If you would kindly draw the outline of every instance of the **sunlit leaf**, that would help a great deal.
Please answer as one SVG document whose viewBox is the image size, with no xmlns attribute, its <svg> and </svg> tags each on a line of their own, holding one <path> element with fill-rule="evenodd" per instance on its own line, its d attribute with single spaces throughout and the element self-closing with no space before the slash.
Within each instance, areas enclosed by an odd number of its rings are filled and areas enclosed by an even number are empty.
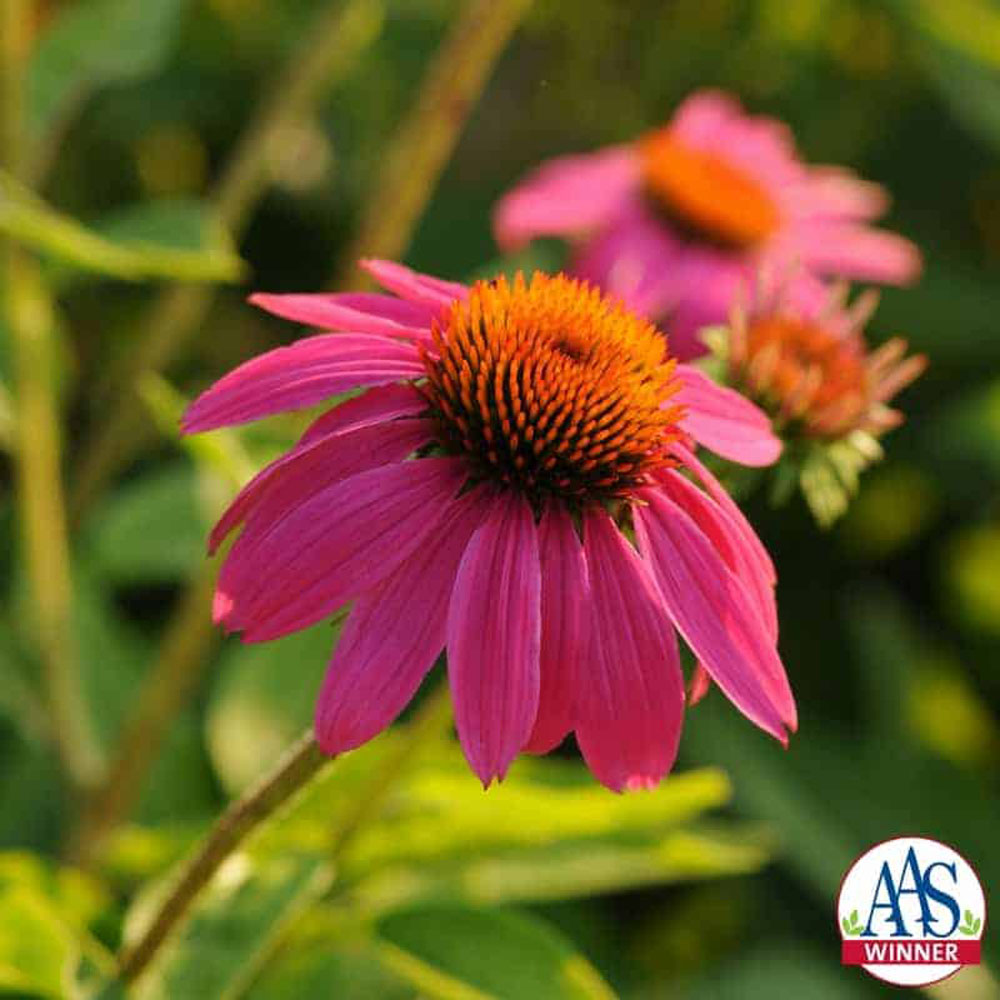
<svg viewBox="0 0 1000 1000">
<path fill-rule="evenodd" d="M 79 953 L 71 936 L 54 911 L 35 894 L 25 889 L 0 889 L 0 990 L 60 998 L 64 997 L 68 977 L 79 959 Z"/>
<path fill-rule="evenodd" d="M 688 881 L 758 872 L 772 857 L 773 838 L 757 828 L 746 826 L 703 828 L 696 825 L 634 843 L 625 841 L 567 842 L 544 847 L 496 848 L 471 857 L 459 856 L 419 865 L 388 865 L 373 872 L 352 889 L 352 897 L 374 913 L 420 898 L 459 898 L 482 903 L 543 902 L 579 898 Z"/>
<path fill-rule="evenodd" d="M 523 1000 L 528 997 L 544 997 L 548 1000 L 593 1000 L 610 998 L 615 995 L 589 962 L 547 924 L 526 915 L 448 904 L 439 904 L 396 912 L 381 919 L 376 926 L 380 937 L 385 943 L 384 959 L 392 969 L 412 982 L 421 994 L 441 1000 Z"/>
</svg>

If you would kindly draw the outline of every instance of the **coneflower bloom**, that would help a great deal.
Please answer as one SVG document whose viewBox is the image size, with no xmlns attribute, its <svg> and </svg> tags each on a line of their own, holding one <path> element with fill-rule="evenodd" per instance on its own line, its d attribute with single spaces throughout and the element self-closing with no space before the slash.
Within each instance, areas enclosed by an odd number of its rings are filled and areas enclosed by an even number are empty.
<svg viewBox="0 0 1000 1000">
<path fill-rule="evenodd" d="M 493 222 L 500 246 L 513 250 L 537 236 L 564 236 L 574 241 L 572 272 L 625 299 L 630 308 L 667 324 L 676 356 L 683 359 L 704 353 L 696 334 L 701 327 L 724 321 L 737 293 L 759 269 L 783 270 L 793 263 L 801 268 L 799 280 L 810 284 L 828 276 L 891 284 L 908 283 L 920 273 L 920 257 L 912 242 L 869 225 L 887 206 L 885 190 L 838 168 L 806 166 L 799 158 L 790 130 L 774 119 L 746 115 L 737 102 L 720 92 L 702 91 L 687 98 L 667 125 L 634 141 L 589 154 L 561 157 L 545 163 L 499 201 Z"/>
<path fill-rule="evenodd" d="M 869 290 L 848 306 L 847 286 L 836 287 L 820 297 L 802 294 L 794 282 L 783 287 L 757 287 L 752 303 L 734 308 L 729 328 L 714 329 L 705 336 L 713 352 L 724 362 L 727 382 L 757 402 L 772 417 L 775 430 L 786 444 L 777 483 L 799 483 L 816 519 L 825 526 L 843 514 L 856 487 L 860 472 L 883 455 L 878 438 L 901 423 L 904 415 L 887 403 L 922 373 L 928 363 L 923 355 L 907 355 L 907 342 L 897 336 L 870 351 L 863 330 L 878 302 L 877 294 Z"/>
<path fill-rule="evenodd" d="M 240 493 L 211 534 L 211 549 L 242 525 L 220 572 L 214 607 L 215 620 L 252 642 L 272 639 L 313 624 L 353 601 L 319 698 L 314 729 L 321 747 L 331 755 L 357 747 L 386 727 L 406 705 L 444 648 L 461 747 L 484 786 L 503 775 L 518 751 L 546 752 L 575 730 L 583 756 L 598 779 L 615 790 L 653 785 L 674 762 L 685 698 L 675 630 L 682 635 L 716 683 L 751 720 L 782 741 L 796 722 L 794 702 L 777 652 L 773 565 L 749 524 L 692 450 L 698 442 L 735 461 L 756 465 L 774 462 L 781 449 L 765 415 L 739 395 L 672 359 L 659 331 L 585 283 L 561 275 L 480 282 L 470 288 L 417 274 L 397 264 L 369 260 L 367 269 L 393 296 L 382 294 L 256 295 L 254 303 L 285 318 L 340 332 L 309 337 L 254 359 L 226 376 L 191 405 L 183 421 L 185 431 L 203 431 L 333 400 L 291 451 L 264 469 Z M 341 403 L 332 398 L 359 387 L 365 391 Z"/>
</svg>

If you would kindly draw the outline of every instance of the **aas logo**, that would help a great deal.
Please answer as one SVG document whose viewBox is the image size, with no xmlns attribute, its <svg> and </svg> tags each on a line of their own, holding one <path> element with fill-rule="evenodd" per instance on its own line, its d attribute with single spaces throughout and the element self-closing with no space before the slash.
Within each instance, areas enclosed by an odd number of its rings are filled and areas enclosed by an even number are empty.
<svg viewBox="0 0 1000 1000">
<path fill-rule="evenodd" d="M 899 986 L 925 986 L 951 976 L 964 965 L 980 963 L 980 942 L 986 926 L 986 902 L 984 890 L 973 867 L 949 845 L 928 838 L 898 837 L 872 846 L 854 862 L 843 879 L 837 907 L 839 929 L 842 937 L 842 964 L 859 965 L 874 977 Z"/>
</svg>

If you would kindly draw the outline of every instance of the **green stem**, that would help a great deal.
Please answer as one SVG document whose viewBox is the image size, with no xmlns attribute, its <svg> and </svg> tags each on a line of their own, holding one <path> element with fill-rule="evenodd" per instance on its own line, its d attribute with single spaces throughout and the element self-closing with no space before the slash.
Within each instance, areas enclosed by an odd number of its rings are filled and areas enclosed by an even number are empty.
<svg viewBox="0 0 1000 1000">
<path fill-rule="evenodd" d="M 418 223 L 469 117 L 483 90 L 499 56 L 533 0 L 470 0 L 461 16 L 456 20 L 428 69 L 414 105 L 398 131 L 384 159 L 384 166 L 367 200 L 357 234 L 344 255 L 334 286 L 352 288 L 369 280 L 357 271 L 357 259 L 372 256 L 399 259 L 405 252 Z"/>
<path fill-rule="evenodd" d="M 355 65 L 360 55 L 378 35 L 384 16 L 384 0 L 335 0 L 305 32 L 302 47 L 294 54 L 272 93 L 252 119 L 223 170 L 210 198 L 220 223 L 238 240 L 251 218 L 254 207 L 270 184 L 269 164 L 275 148 L 292 125 L 306 117 L 319 99 Z M 75 523 L 144 440 L 150 429 L 135 388 L 146 374 L 165 368 L 199 327 L 213 302 L 215 292 L 210 287 L 185 285 L 168 288 L 153 303 L 148 317 L 137 325 L 146 332 L 133 353 L 111 372 L 107 381 L 97 392 L 107 398 L 101 409 L 108 414 L 82 449 L 83 456 L 70 502 Z"/>
<path fill-rule="evenodd" d="M 185 915 L 200 892 L 238 845 L 254 830 L 307 784 L 329 760 L 319 749 L 311 730 L 293 746 L 271 774 L 230 805 L 195 853 L 184 866 L 174 886 L 139 940 L 125 952 L 120 959 L 118 977 L 125 982 L 132 982 L 144 971 L 172 930 Z"/>
<path fill-rule="evenodd" d="M 174 886 L 139 940 L 122 955 L 119 964 L 118 979 L 127 983 L 135 981 L 149 965 L 169 935 L 186 915 L 199 894 L 230 855 L 248 836 L 310 782 L 330 759 L 323 756 L 311 731 L 291 749 L 272 774 L 230 806 L 182 870 Z M 330 850 L 333 860 L 340 858 L 364 826 L 378 815 L 397 781 L 417 759 L 416 751 L 425 740 L 441 732 L 450 716 L 448 686 L 442 683 L 423 703 L 405 730 L 405 735 L 393 752 L 380 765 L 364 795 L 358 796 L 353 807 L 334 828 Z"/>
<path fill-rule="evenodd" d="M 68 776 L 75 785 L 89 785 L 99 776 L 101 760 L 82 693 L 72 625 L 72 586 L 61 465 L 61 433 L 57 381 L 55 318 L 52 303 L 35 259 L 10 241 L 0 246 L 0 277 L 16 381 L 13 421 L 20 523 L 53 738 Z M 22 170 L 23 78 L 31 41 L 32 9 L 27 0 L 3 0 L 0 39 L 2 129 L 0 133 L 0 166 L 16 176 Z"/>
</svg>

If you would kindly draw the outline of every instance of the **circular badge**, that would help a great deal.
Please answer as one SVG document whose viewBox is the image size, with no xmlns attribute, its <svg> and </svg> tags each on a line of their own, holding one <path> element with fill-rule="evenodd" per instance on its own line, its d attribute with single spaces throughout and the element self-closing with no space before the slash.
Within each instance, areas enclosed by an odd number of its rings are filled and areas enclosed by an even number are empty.
<svg viewBox="0 0 1000 1000">
<path fill-rule="evenodd" d="M 986 926 L 986 896 L 975 869 L 955 849 L 939 841 L 921 837 L 899 837 L 873 845 L 854 862 L 843 879 L 837 903 L 837 919 L 842 941 L 842 964 L 859 965 L 872 976 L 897 986 L 922 987 L 945 979 L 965 965 L 980 963 L 980 942 Z"/>
</svg>

